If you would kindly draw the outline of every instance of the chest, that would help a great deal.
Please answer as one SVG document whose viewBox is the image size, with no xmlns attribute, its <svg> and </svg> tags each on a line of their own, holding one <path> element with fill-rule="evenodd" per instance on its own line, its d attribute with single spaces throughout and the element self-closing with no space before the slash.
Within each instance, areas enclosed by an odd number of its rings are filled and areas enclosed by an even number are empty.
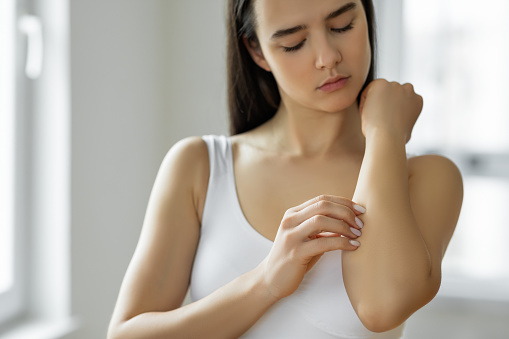
<svg viewBox="0 0 509 339">
<path fill-rule="evenodd" d="M 233 153 L 234 175 L 237 197 L 243 213 L 250 225 L 259 233 L 270 240 L 274 240 L 280 224 L 286 210 L 301 204 L 321 194 L 327 194 L 345 197 L 351 199 L 354 193 L 361 164 L 357 162 L 340 163 L 332 160 L 316 161 L 302 161 L 298 162 L 271 157 L 255 158 Z"/>
</svg>

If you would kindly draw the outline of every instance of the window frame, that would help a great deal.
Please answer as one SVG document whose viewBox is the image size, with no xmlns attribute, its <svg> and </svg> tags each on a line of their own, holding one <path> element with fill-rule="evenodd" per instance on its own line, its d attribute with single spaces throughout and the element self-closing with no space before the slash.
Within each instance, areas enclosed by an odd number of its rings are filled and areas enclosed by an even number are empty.
<svg viewBox="0 0 509 339">
<path fill-rule="evenodd" d="M 14 255 L 16 261 L 14 265 L 16 303 L 11 307 L 10 316 L 0 320 L 0 337 L 9 339 L 61 337 L 77 329 L 80 323 L 78 318 L 72 316 L 71 305 L 70 233 L 71 223 L 71 189 L 70 184 L 71 162 L 71 136 L 69 48 L 69 0 L 13 0 L 15 4 L 15 34 L 16 104 L 15 123 L 15 183 L 14 212 L 15 228 Z M 36 16 L 42 23 L 43 48 L 42 69 L 40 76 L 27 75 L 26 67 L 28 47 L 27 37 L 19 29 L 19 19 L 27 14 Z"/>
<path fill-rule="evenodd" d="M 10 33 L 12 40 L 12 65 L 14 70 L 9 75 L 12 81 L 12 106 L 13 150 L 14 154 L 12 166 L 13 175 L 12 206 L 12 254 L 13 258 L 12 265 L 12 284 L 10 288 L 0 294 L 0 324 L 8 323 L 22 315 L 26 308 L 25 288 L 26 274 L 26 255 L 27 245 L 25 241 L 26 237 L 26 217 L 29 209 L 26 191 L 28 177 L 24 169 L 26 169 L 27 151 L 25 139 L 27 122 L 26 116 L 25 97 L 26 82 L 23 76 L 20 56 L 24 53 L 22 38 L 17 28 L 17 24 L 20 13 L 20 8 L 24 5 L 23 1 L 10 0 L 9 8 L 12 12 L 12 24 Z"/>
</svg>

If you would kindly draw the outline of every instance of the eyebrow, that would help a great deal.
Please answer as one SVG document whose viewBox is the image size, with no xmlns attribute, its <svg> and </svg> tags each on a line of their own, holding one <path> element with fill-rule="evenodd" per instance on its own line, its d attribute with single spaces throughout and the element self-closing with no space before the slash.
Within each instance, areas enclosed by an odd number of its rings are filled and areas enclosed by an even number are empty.
<svg viewBox="0 0 509 339">
<path fill-rule="evenodd" d="M 281 38 L 295 33 L 302 30 L 306 29 L 308 27 L 305 25 L 300 25 L 293 27 L 276 31 L 271 37 L 270 39 L 273 40 Z M 352 10 L 356 8 L 357 4 L 353 2 L 349 2 L 351 3 L 348 3 L 336 10 L 327 15 L 324 21 L 327 21 L 334 18 L 339 16 L 344 13 Z"/>
</svg>

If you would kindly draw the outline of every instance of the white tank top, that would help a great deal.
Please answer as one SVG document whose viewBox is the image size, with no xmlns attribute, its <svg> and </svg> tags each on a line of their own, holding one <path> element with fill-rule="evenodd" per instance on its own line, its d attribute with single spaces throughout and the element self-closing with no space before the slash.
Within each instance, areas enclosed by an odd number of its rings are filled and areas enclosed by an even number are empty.
<svg viewBox="0 0 509 339">
<path fill-rule="evenodd" d="M 234 175 L 231 139 L 225 136 L 207 135 L 201 137 L 206 142 L 209 154 L 210 174 L 202 218 L 201 233 L 192 271 L 190 286 L 191 301 L 195 301 L 205 297 L 237 277 L 253 269 L 268 255 L 273 243 L 259 233 L 249 224 L 242 211 L 238 199 Z M 384 334 L 376 334 L 365 328 L 354 311 L 346 292 L 343 282 L 341 262 L 341 251 L 333 251 L 324 254 L 309 272 L 305 276 L 298 289 L 291 295 L 276 302 L 241 338 L 290 338 L 321 339 L 400 338 L 403 326 Z"/>
</svg>

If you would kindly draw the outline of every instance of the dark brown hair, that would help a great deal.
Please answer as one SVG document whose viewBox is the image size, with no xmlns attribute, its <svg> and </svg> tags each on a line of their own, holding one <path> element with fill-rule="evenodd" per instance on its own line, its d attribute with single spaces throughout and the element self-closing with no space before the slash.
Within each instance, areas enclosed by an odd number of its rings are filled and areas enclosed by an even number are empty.
<svg viewBox="0 0 509 339">
<path fill-rule="evenodd" d="M 256 26 L 253 0 L 228 0 L 227 15 L 227 72 L 228 104 L 230 123 L 230 134 L 233 135 L 245 132 L 255 128 L 272 118 L 278 109 L 281 100 L 276 81 L 271 73 L 260 68 L 252 59 L 243 42 L 244 34 L 251 43 L 258 44 L 258 40 L 255 32 Z M 375 78 L 376 56 L 376 28 L 374 10 L 372 0 L 361 0 L 366 14 L 371 51 L 371 65 L 366 81 L 361 91 Z"/>
</svg>

